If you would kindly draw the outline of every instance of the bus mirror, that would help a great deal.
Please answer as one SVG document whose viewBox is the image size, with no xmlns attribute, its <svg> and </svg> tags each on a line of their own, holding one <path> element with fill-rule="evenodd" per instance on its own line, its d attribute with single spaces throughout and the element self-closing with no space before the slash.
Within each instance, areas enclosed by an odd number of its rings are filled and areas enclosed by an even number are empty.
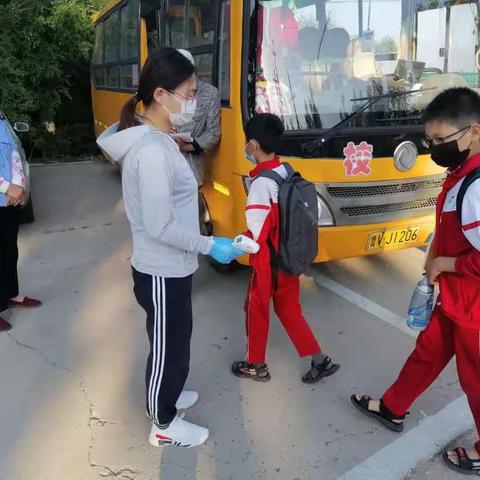
<svg viewBox="0 0 480 480">
<path fill-rule="evenodd" d="M 25 133 L 29 131 L 30 129 L 30 125 L 24 122 L 16 122 L 14 125 L 14 130 L 19 133 Z"/>
</svg>

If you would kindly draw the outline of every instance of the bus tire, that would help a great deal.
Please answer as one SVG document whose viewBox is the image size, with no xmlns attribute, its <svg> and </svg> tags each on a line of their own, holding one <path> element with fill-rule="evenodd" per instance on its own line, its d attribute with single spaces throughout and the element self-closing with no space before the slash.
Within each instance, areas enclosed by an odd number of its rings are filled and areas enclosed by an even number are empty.
<svg viewBox="0 0 480 480">
<path fill-rule="evenodd" d="M 201 235 L 206 236 L 213 236 L 214 232 L 213 225 L 206 200 L 203 194 L 199 191 L 199 202 L 200 224 L 200 229 Z M 224 274 L 228 274 L 233 272 L 241 266 L 235 261 L 227 265 L 216 262 L 212 257 L 208 256 L 208 261 L 213 270 L 219 273 Z"/>
<path fill-rule="evenodd" d="M 202 236 L 213 236 L 213 225 L 207 203 L 203 194 L 200 190 L 198 199 L 199 203 L 200 230 Z"/>
<path fill-rule="evenodd" d="M 208 262 L 212 269 L 221 274 L 230 274 L 239 269 L 240 268 L 240 264 L 238 262 L 234 261 L 227 265 L 216 262 L 212 257 L 208 256 Z"/>
</svg>

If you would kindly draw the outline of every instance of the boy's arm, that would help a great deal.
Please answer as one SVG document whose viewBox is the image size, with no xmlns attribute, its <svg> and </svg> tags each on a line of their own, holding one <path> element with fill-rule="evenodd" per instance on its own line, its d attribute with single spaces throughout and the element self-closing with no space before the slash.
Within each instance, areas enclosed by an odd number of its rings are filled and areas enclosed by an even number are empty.
<svg viewBox="0 0 480 480">
<path fill-rule="evenodd" d="M 432 261 L 436 258 L 435 247 L 435 233 L 434 231 L 433 237 L 429 246 L 425 262 L 424 269 L 427 270 L 427 268 L 431 265 Z"/>
<path fill-rule="evenodd" d="M 271 210 L 271 188 L 270 186 L 271 180 L 263 178 L 258 178 L 252 182 L 247 200 L 246 212 L 246 216 L 248 232 L 253 239 L 255 241 L 260 244 L 267 241 L 269 232 L 267 219 Z"/>
<path fill-rule="evenodd" d="M 469 187 L 465 195 L 462 208 L 462 223 L 463 233 L 475 250 L 467 254 L 459 256 L 456 260 L 455 267 L 457 272 L 464 275 L 476 277 L 480 277 L 480 180 L 477 180 Z"/>
</svg>

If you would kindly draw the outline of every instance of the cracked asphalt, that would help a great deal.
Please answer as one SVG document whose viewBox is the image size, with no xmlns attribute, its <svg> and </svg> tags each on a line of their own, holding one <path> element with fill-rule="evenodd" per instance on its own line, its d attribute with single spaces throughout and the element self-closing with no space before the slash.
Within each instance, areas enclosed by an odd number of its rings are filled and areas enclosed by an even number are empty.
<svg viewBox="0 0 480 480">
<path fill-rule="evenodd" d="M 303 385 L 299 380 L 309 362 L 298 359 L 284 331 L 273 316 L 268 356 L 273 380 L 268 384 L 245 383 L 229 374 L 230 363 L 244 355 L 243 302 L 249 274 L 246 268 L 226 277 L 213 272 L 203 259 L 195 278 L 194 299 L 195 320 L 191 371 L 187 386 L 200 392 L 201 400 L 186 417 L 211 429 L 211 439 L 197 450 L 155 449 L 148 445 L 149 422 L 144 411 L 144 368 L 147 346 L 143 314 L 133 298 L 129 264 L 130 236 L 122 204 L 119 173 L 114 167 L 100 163 L 32 167 L 36 223 L 22 228 L 20 278 L 23 291 L 44 301 L 42 309 L 10 312 L 13 331 L 0 336 L 0 480 L 97 480 L 108 479 L 143 480 L 334 480 L 399 438 L 358 416 L 349 405 L 350 394 L 360 391 L 378 396 L 393 379 L 415 340 L 351 302 L 318 285 L 316 274 L 328 277 L 398 315 L 404 315 L 405 306 L 421 271 L 422 253 L 416 250 L 368 258 L 347 260 L 317 267 L 301 281 L 305 314 L 328 354 L 343 365 L 338 374 L 314 386 Z M 460 395 L 454 367 L 449 366 L 444 374 L 416 404 L 408 420 L 407 431 L 415 427 L 424 417 L 434 415 Z"/>
</svg>

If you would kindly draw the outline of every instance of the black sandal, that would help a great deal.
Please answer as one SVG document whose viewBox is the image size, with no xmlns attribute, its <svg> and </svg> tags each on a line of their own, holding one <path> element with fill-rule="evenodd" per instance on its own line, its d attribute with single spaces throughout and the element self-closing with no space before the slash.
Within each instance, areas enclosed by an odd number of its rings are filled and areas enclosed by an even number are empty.
<svg viewBox="0 0 480 480">
<path fill-rule="evenodd" d="M 268 366 L 264 364 L 257 367 L 245 361 L 239 361 L 232 364 L 231 370 L 234 375 L 241 378 L 248 378 L 258 382 L 262 382 L 264 383 L 270 381 L 271 377 L 268 370 Z"/>
<path fill-rule="evenodd" d="M 302 377 L 302 382 L 307 384 L 311 384 L 316 383 L 323 378 L 330 376 L 336 373 L 340 369 L 340 365 L 334 364 L 331 358 L 327 357 L 321 364 L 317 364 L 312 361 L 311 365 L 311 369 Z"/>
<path fill-rule="evenodd" d="M 369 404 L 372 399 L 369 396 L 365 395 L 358 399 L 356 395 L 351 395 L 351 402 L 355 408 L 368 417 L 376 419 L 382 423 L 389 430 L 399 433 L 403 431 L 404 427 L 403 421 L 405 420 L 406 415 L 400 416 L 395 415 L 387 409 L 382 400 L 380 400 L 380 410 L 379 412 L 369 409 Z"/>
<path fill-rule="evenodd" d="M 443 451 L 443 458 L 447 466 L 452 470 L 458 473 L 466 475 L 476 476 L 480 476 L 480 460 L 473 460 L 468 457 L 465 448 L 458 447 L 453 450 L 457 455 L 459 464 L 457 465 L 453 462 L 452 462 L 448 456 L 448 451 Z"/>
</svg>

